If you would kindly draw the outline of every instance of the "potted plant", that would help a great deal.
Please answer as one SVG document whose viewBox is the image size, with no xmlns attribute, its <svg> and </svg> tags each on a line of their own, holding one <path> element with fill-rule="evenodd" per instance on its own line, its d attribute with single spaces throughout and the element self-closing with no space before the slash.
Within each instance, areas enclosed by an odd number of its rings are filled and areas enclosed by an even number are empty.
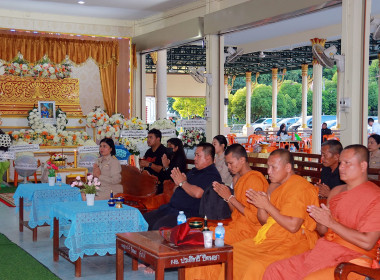
<svg viewBox="0 0 380 280">
<path fill-rule="evenodd" d="M 86 195 L 87 206 L 93 206 L 94 204 L 95 195 L 100 188 L 100 182 L 98 178 L 97 177 L 93 177 L 93 175 L 88 175 L 87 178 L 87 183 L 83 183 L 81 180 L 80 176 L 76 176 L 76 181 L 72 182 L 71 187 L 78 187 L 82 190 L 80 191 Z"/>
<path fill-rule="evenodd" d="M 58 170 L 58 167 L 52 163 L 50 162 L 52 161 L 48 161 L 47 163 L 48 175 L 48 182 L 49 186 L 54 186 L 55 184 L 55 171 Z"/>
</svg>

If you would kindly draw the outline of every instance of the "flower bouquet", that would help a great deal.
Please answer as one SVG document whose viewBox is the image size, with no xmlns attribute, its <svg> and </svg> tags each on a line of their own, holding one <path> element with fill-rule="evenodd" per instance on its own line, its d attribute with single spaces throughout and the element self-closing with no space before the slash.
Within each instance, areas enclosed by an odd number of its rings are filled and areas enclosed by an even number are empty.
<svg viewBox="0 0 380 280">
<path fill-rule="evenodd" d="M 153 124 L 149 125 L 149 129 L 156 129 L 160 130 L 162 134 L 161 143 L 166 143 L 170 138 L 177 137 L 178 133 L 176 130 L 176 127 L 174 122 L 170 120 L 166 119 L 158 119 L 160 120 L 156 120 Z"/>
<path fill-rule="evenodd" d="M 109 122 L 109 117 L 107 113 L 102 109 L 98 107 L 95 107 L 95 109 L 87 114 L 86 118 L 87 126 L 87 127 L 91 127 L 94 128 L 100 126 L 101 126 L 106 123 L 107 125 Z"/>
<path fill-rule="evenodd" d="M 59 169 L 58 168 L 55 164 L 50 161 L 48 161 L 47 164 L 48 173 L 48 177 L 55 177 L 55 171 Z"/>
<path fill-rule="evenodd" d="M 88 175 L 87 178 L 87 183 L 83 183 L 81 180 L 80 176 L 77 176 L 75 181 L 72 182 L 71 187 L 78 187 L 82 190 L 80 191 L 86 195 L 87 206 L 93 206 L 94 204 L 94 199 L 97 192 L 100 188 L 100 182 L 98 178 L 97 177 L 93 177 L 93 175 Z"/>
<path fill-rule="evenodd" d="M 182 140 L 184 147 L 192 148 L 201 143 L 206 142 L 206 139 L 205 134 L 203 130 L 193 129 L 186 129 L 181 135 L 180 139 Z"/>
</svg>

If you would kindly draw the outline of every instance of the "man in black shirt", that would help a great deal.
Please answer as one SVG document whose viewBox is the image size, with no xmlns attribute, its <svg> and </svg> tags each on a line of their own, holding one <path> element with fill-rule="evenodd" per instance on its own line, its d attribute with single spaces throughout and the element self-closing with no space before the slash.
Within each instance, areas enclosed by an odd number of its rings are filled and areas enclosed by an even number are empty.
<svg viewBox="0 0 380 280">
<path fill-rule="evenodd" d="M 327 128 L 327 124 L 325 122 L 322 124 L 321 135 L 321 143 L 325 142 L 323 140 L 323 136 L 326 135 L 331 135 L 332 133 L 331 129 Z"/>
<path fill-rule="evenodd" d="M 221 182 L 221 178 L 219 173 L 214 164 L 215 150 L 214 146 L 209 143 L 202 143 L 197 146 L 195 154 L 194 163 L 195 167 L 186 174 L 180 172 L 178 168 L 174 168 L 171 175 L 176 185 L 176 187 L 169 203 L 162 206 L 157 210 L 144 214 L 145 219 L 149 225 L 148 230 L 157 230 L 163 226 L 173 227 L 173 226 L 177 225 L 177 218 L 179 211 L 184 211 L 187 218 L 197 216 L 199 216 L 199 211 L 200 201 L 205 189 L 211 186 L 213 181 Z"/>
<path fill-rule="evenodd" d="M 321 159 L 323 167 L 321 173 L 321 183 L 316 184 L 319 189 L 319 196 L 323 198 L 329 197 L 330 190 L 339 185 L 344 184 L 344 182 L 340 180 L 339 169 L 339 158 L 340 154 L 343 149 L 341 143 L 337 140 L 328 140 L 322 143 L 321 150 Z"/>
<path fill-rule="evenodd" d="M 162 157 L 166 152 L 165 146 L 161 144 L 161 139 L 162 135 L 160 131 L 156 129 L 151 129 L 148 133 L 147 143 L 150 148 L 146 152 L 143 159 L 140 160 L 140 166 L 146 170 L 152 175 L 157 176 L 160 182 L 158 186 L 157 194 L 162 193 L 162 179 L 160 173 L 163 166 L 162 161 Z"/>
</svg>

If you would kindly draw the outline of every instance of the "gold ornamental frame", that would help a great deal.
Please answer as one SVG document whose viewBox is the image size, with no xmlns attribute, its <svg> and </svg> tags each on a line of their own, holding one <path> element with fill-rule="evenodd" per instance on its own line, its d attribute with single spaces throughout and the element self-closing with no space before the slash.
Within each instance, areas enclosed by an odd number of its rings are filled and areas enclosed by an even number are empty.
<svg viewBox="0 0 380 280">
<path fill-rule="evenodd" d="M 29 110 L 33 109 L 33 107 L 37 107 L 38 101 L 55 101 L 55 105 L 60 108 L 66 113 L 68 117 L 82 117 L 83 115 L 80 104 L 79 97 L 79 80 L 69 78 L 57 80 L 58 79 L 42 78 L 24 77 L 1 75 L 0 78 L 0 111 L 3 116 L 16 117 L 26 117 Z"/>
</svg>

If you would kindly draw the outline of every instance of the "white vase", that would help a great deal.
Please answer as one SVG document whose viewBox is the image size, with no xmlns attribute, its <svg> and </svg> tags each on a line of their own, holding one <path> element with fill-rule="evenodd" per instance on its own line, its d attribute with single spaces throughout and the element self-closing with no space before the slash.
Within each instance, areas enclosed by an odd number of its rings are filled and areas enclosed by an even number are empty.
<svg viewBox="0 0 380 280">
<path fill-rule="evenodd" d="M 88 206 L 92 206 L 94 205 L 95 195 L 96 194 L 86 194 L 87 207 Z"/>
<path fill-rule="evenodd" d="M 139 160 L 139 155 L 133 155 L 134 157 L 136 168 L 140 169 Z"/>
<path fill-rule="evenodd" d="M 56 178 L 54 177 L 48 177 L 48 182 L 49 186 L 54 186 L 55 184 L 55 182 Z"/>
</svg>

